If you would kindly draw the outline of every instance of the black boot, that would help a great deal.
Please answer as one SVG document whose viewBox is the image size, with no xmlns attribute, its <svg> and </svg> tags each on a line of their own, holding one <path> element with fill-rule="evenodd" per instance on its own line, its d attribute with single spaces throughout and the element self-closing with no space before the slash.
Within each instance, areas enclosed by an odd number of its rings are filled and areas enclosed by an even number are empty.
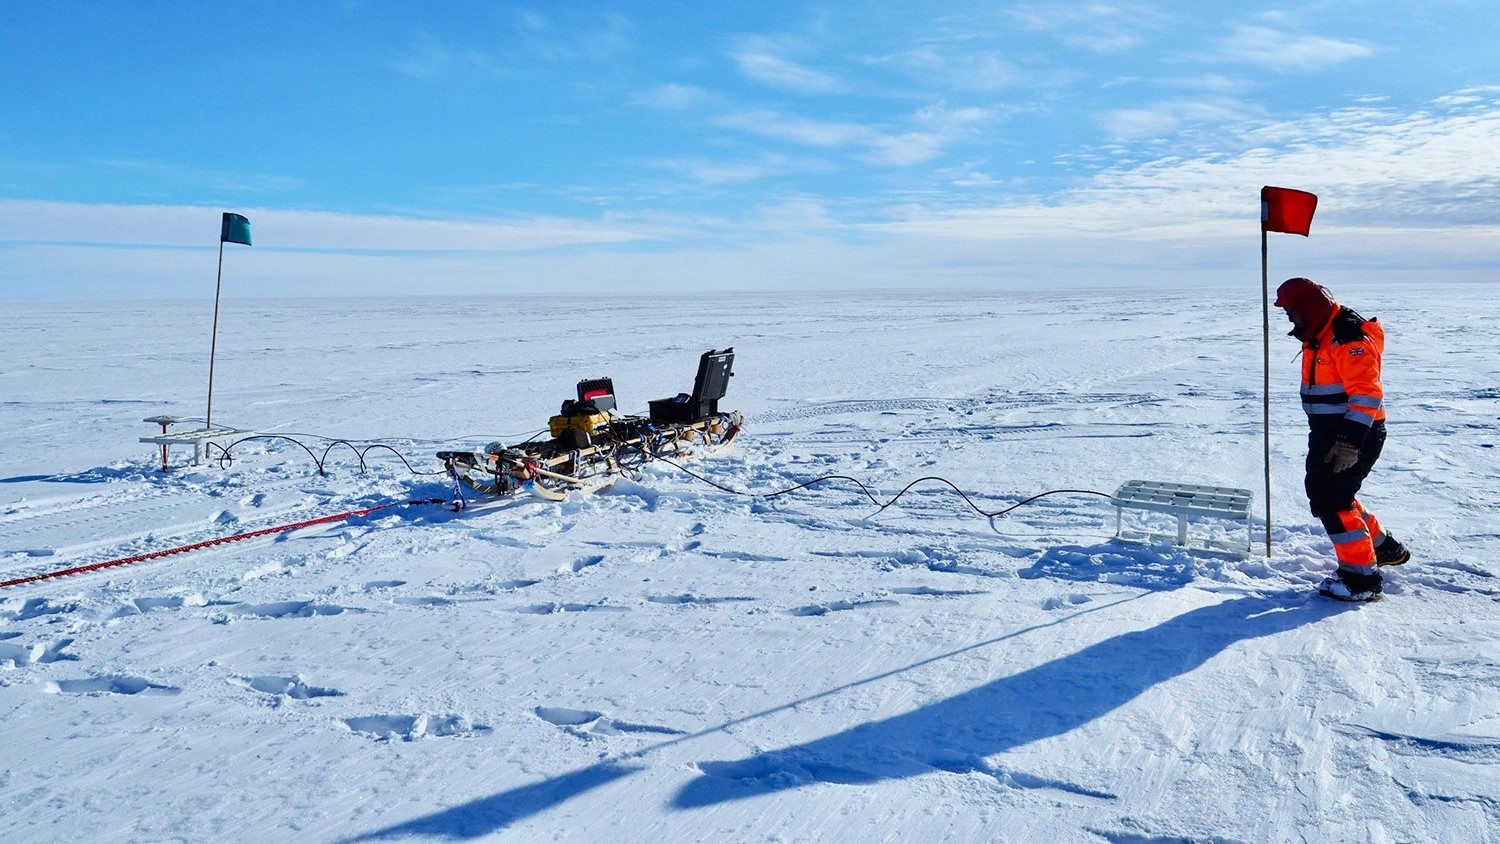
<svg viewBox="0 0 1500 844">
<path fill-rule="evenodd" d="M 1387 534 L 1381 543 L 1375 547 L 1377 566 L 1392 566 L 1404 564 L 1410 560 L 1411 555 L 1407 548 L 1392 536 Z"/>
<path fill-rule="evenodd" d="M 1342 601 L 1359 602 L 1379 600 L 1383 590 L 1382 578 L 1378 571 L 1367 575 L 1340 569 L 1335 575 L 1325 579 L 1319 587 L 1319 592 L 1324 595 Z"/>
</svg>

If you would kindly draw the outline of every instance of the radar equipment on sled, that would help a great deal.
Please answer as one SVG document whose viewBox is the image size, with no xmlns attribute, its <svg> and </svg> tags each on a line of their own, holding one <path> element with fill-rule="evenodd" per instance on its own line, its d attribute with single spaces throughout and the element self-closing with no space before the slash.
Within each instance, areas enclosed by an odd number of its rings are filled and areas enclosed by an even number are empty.
<svg viewBox="0 0 1500 844">
<path fill-rule="evenodd" d="M 733 348 L 707 350 L 701 357 L 692 392 L 649 402 L 648 416 L 616 415 L 617 401 L 611 377 L 584 379 L 576 385 L 576 399 L 565 400 L 548 424 L 549 439 L 508 446 L 499 442 L 488 443 L 483 452 L 445 451 L 436 454 L 455 482 L 497 497 L 525 491 L 550 500 L 561 500 L 569 489 L 596 490 L 659 456 L 688 457 L 700 451 L 715 452 L 729 445 L 744 425 L 740 412 L 719 412 L 718 403 L 725 396 L 734 358 Z"/>
</svg>

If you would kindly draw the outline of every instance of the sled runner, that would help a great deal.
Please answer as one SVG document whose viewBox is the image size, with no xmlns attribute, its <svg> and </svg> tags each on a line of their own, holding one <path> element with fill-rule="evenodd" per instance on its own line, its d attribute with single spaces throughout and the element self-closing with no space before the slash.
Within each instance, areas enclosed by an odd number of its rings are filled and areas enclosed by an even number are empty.
<svg viewBox="0 0 1500 844">
<path fill-rule="evenodd" d="M 576 398 L 563 401 L 559 414 L 549 419 L 548 440 L 533 440 L 510 446 L 497 442 L 488 444 L 483 452 L 445 451 L 436 454 L 455 483 L 492 495 L 505 496 L 525 492 L 547 500 L 563 500 L 569 490 L 595 491 L 607 486 L 620 476 L 660 456 L 691 457 L 703 452 L 714 453 L 728 446 L 744 425 L 739 412 L 720 412 L 718 402 L 726 394 L 734 357 L 733 348 L 706 351 L 701 357 L 692 392 L 649 402 L 648 416 L 617 416 L 612 378 L 586 379 L 577 383 Z"/>
</svg>

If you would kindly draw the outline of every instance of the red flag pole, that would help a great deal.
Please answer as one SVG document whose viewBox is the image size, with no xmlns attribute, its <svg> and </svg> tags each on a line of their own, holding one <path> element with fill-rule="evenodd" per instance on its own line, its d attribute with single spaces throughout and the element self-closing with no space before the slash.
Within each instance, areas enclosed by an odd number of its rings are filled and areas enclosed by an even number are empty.
<svg viewBox="0 0 1500 844">
<path fill-rule="evenodd" d="M 1305 191 L 1264 185 L 1261 189 L 1261 249 L 1264 337 L 1264 374 L 1263 397 L 1266 515 L 1266 556 L 1271 556 L 1271 478 L 1269 432 L 1270 401 L 1269 396 L 1270 374 L 1270 306 L 1267 249 L 1267 233 L 1271 231 L 1308 236 L 1317 204 L 1317 195 Z"/>
<path fill-rule="evenodd" d="M 1269 397 L 1270 375 L 1270 325 L 1269 310 L 1270 304 L 1268 275 L 1267 231 L 1264 220 L 1265 214 L 1263 199 L 1263 212 L 1261 253 L 1262 265 L 1263 319 L 1264 372 L 1263 387 L 1263 430 L 1265 493 L 1265 539 L 1266 557 L 1270 558 L 1272 551 L 1271 528 L 1271 473 L 1269 431 L 1270 401 Z"/>
</svg>

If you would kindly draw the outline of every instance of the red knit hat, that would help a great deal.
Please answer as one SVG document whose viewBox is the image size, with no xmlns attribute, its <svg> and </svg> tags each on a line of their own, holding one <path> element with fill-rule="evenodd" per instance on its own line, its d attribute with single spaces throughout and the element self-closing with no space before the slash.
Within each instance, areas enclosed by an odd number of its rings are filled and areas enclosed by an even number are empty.
<svg viewBox="0 0 1500 844">
<path fill-rule="evenodd" d="M 1286 280 L 1279 287 L 1274 305 L 1292 312 L 1306 325 L 1315 332 L 1324 326 L 1338 306 L 1336 302 L 1326 289 L 1307 278 L 1297 277 Z"/>
</svg>

